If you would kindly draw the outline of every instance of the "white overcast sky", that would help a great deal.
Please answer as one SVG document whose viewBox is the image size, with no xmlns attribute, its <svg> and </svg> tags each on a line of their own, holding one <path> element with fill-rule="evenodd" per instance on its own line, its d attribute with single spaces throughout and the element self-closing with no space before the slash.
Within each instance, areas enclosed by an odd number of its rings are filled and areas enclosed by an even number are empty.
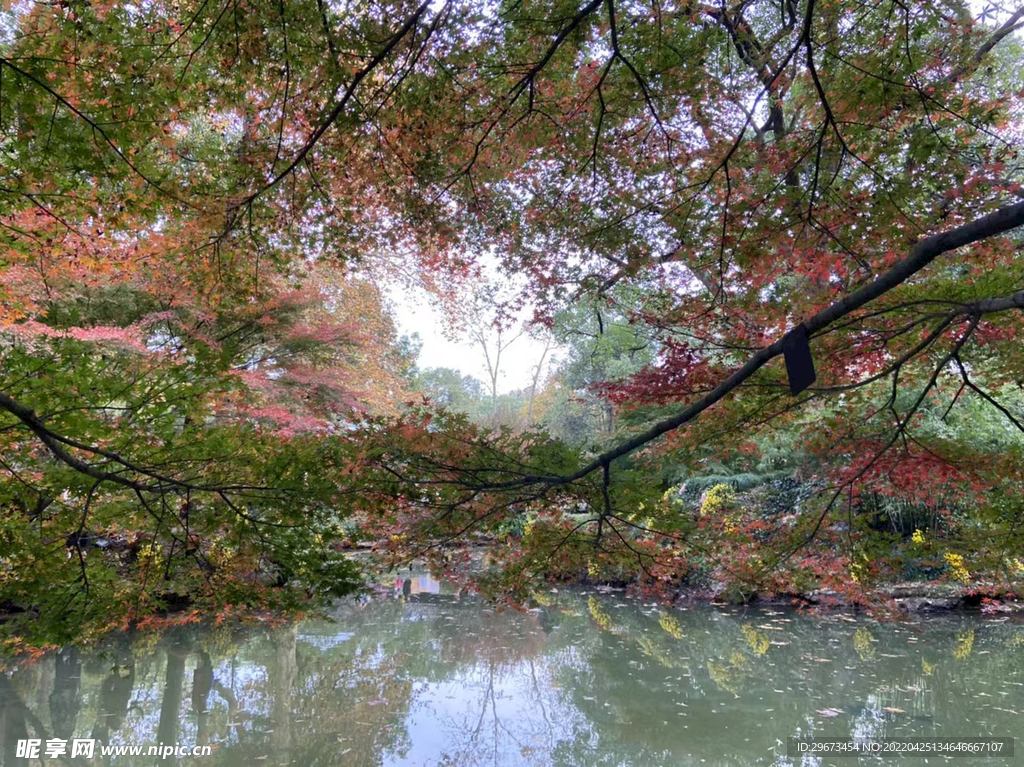
<svg viewBox="0 0 1024 767">
<path fill-rule="evenodd" d="M 486 381 L 488 377 L 483 355 L 479 346 L 474 346 L 467 341 L 455 342 L 446 338 L 444 318 L 434 299 L 423 289 L 392 285 L 384 289 L 400 334 L 418 334 L 422 342 L 419 364 L 420 368 L 437 367 L 453 368 Z M 503 353 L 500 367 L 499 394 L 528 386 L 532 379 L 533 371 L 544 351 L 544 344 L 523 334 Z M 545 360 L 545 376 L 552 356 L 550 352 Z"/>
</svg>

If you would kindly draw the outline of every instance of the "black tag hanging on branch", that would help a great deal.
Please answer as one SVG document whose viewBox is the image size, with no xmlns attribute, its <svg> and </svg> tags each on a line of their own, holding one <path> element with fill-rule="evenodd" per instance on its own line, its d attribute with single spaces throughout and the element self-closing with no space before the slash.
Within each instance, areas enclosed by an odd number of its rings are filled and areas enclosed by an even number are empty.
<svg viewBox="0 0 1024 767">
<path fill-rule="evenodd" d="M 816 379 L 816 374 L 807 336 L 806 327 L 802 323 L 788 333 L 783 340 L 783 350 L 786 369 L 792 395 L 796 395 L 808 388 Z"/>
</svg>

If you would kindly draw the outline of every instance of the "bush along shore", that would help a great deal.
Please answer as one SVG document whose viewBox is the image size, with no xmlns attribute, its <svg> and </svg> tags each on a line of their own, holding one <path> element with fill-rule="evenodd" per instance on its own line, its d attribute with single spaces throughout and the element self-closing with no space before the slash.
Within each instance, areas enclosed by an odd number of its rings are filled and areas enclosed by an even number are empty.
<svg viewBox="0 0 1024 767">
<path fill-rule="evenodd" d="M 656 507 L 639 508 L 612 540 L 592 538 L 588 545 L 572 548 L 565 544 L 564 530 L 588 524 L 590 510 L 578 508 L 513 520 L 495 535 L 480 536 L 475 546 L 428 560 L 441 573 L 463 572 L 492 595 L 528 601 L 528 588 L 509 591 L 509 582 L 599 586 L 672 602 L 726 604 L 761 603 L 815 609 L 855 609 L 896 617 L 902 614 L 960 610 L 996 614 L 1022 610 L 1018 594 L 1024 593 L 1024 566 L 1018 558 L 981 547 L 965 511 L 921 503 L 897 503 L 881 496 L 864 496 L 849 518 L 857 523 L 837 522 L 811 536 L 805 522 L 822 502 L 823 486 L 783 472 L 699 477 L 670 487 Z M 361 544 L 386 549 L 387 544 Z"/>
</svg>

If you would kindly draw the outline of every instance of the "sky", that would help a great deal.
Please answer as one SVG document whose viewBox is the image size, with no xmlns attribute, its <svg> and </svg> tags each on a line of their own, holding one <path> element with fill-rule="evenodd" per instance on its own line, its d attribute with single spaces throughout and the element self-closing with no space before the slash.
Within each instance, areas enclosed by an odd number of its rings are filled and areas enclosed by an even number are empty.
<svg viewBox="0 0 1024 767">
<path fill-rule="evenodd" d="M 445 326 L 443 316 L 434 299 L 423 289 L 400 286 L 388 286 L 385 292 L 400 334 L 418 334 L 423 344 L 418 367 L 450 367 L 485 381 L 488 377 L 482 351 L 467 341 L 460 342 L 449 340 L 444 333 Z M 499 393 L 504 393 L 530 385 L 534 369 L 544 350 L 544 344 L 523 334 L 502 354 Z M 551 358 L 549 353 L 545 363 L 545 375 Z"/>
</svg>

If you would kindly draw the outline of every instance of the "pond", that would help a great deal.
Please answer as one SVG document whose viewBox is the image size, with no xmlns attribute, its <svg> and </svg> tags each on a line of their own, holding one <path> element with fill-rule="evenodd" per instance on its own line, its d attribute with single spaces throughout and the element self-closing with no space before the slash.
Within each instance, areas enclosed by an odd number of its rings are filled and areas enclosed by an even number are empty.
<svg viewBox="0 0 1024 767">
<path fill-rule="evenodd" d="M 847 615 L 815 616 L 771 609 L 666 608 L 586 589 L 543 592 L 533 610 L 503 612 L 423 575 L 409 575 L 383 586 L 375 597 L 340 604 L 333 618 L 264 629 L 191 626 L 48 655 L 0 677 L 0 730 L 3 766 L 30 764 L 15 752 L 18 739 L 95 739 L 94 764 L 292 765 L 767 765 L 858 764 L 857 759 L 786 758 L 787 737 L 1009 737 L 1024 734 L 1024 624 L 1010 617 L 946 616 L 890 624 Z M 212 746 L 208 756 L 100 756 L 99 745 L 155 745 Z M 1016 763 L 1008 757 L 963 758 L 950 763 L 996 765 Z M 884 763 L 941 764 L 943 758 L 887 758 Z"/>
</svg>

